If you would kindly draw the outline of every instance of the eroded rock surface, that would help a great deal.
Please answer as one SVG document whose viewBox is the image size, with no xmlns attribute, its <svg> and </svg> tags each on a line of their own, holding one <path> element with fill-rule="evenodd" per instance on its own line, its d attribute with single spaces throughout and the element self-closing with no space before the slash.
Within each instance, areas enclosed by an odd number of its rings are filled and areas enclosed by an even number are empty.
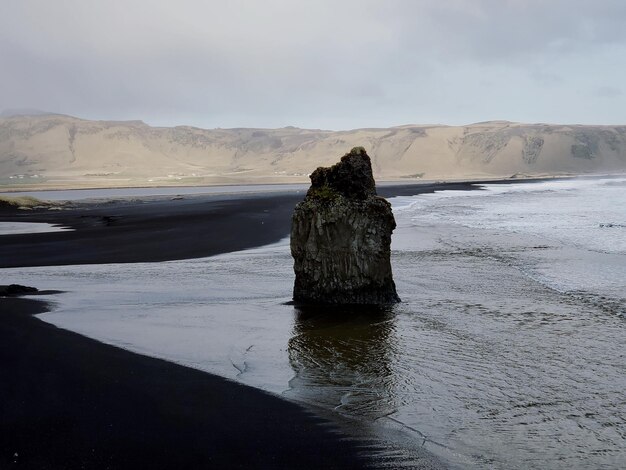
<svg viewBox="0 0 626 470">
<path fill-rule="evenodd" d="M 370 159 L 363 147 L 357 147 L 342 157 L 340 162 L 329 168 L 319 167 L 311 176 L 311 186 L 304 201 L 297 205 L 292 218 L 291 239 L 291 252 L 294 259 L 295 282 L 293 299 L 297 302 L 339 304 L 386 304 L 400 301 L 395 289 L 390 261 L 391 234 L 396 225 L 390 205 L 384 198 L 377 196 Z"/>
</svg>

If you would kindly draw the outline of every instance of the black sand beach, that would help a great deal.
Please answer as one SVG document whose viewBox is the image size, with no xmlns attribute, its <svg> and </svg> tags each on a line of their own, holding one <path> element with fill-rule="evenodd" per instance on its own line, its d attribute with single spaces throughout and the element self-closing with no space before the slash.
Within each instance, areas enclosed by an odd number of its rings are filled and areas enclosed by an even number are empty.
<svg viewBox="0 0 626 470">
<path fill-rule="evenodd" d="M 291 218 L 294 206 L 305 197 L 303 192 L 278 192 L 232 195 L 199 195 L 173 199 L 167 198 L 124 199 L 95 202 L 77 202 L 57 211 L 43 210 L 26 211 L 8 210 L 0 211 L 0 221 L 44 222 L 73 228 L 73 231 L 11 235 L 3 235 L 0 247 L 0 268 L 15 267 L 135 262 L 151 262 L 202 257 L 259 246 L 277 241 L 289 234 Z M 386 197 L 429 193 L 443 189 L 468 190 L 477 188 L 469 183 L 433 183 L 384 186 L 378 188 L 379 195 Z"/>
<path fill-rule="evenodd" d="M 211 375 L 164 361 L 131 353 L 52 326 L 31 316 L 47 309 L 46 303 L 26 298 L 3 298 L 0 326 L 0 369 L 3 373 L 0 388 L 0 468 L 57 469 L 112 469 L 286 468 L 363 468 L 369 460 L 358 455 L 357 442 L 345 440 L 329 426 L 300 407 L 252 388 L 239 385 Z"/>
<path fill-rule="evenodd" d="M 0 468 L 10 468 L 360 468 L 380 465 L 359 451 L 360 442 L 352 441 L 301 407 L 265 393 L 199 371 L 121 350 L 55 327 L 32 316 L 49 308 L 45 303 L 29 298 L 0 298 L 0 366 L 3 373 L 0 388 Z M 199 196 L 178 200 L 125 201 L 77 204 L 73 208 L 60 211 L 6 212 L 0 214 L 0 220 L 49 222 L 73 227 L 75 231 L 1 237 L 0 267 L 151 261 L 199 257 L 267 244 L 288 236 L 291 211 L 304 194 L 274 194 L 247 196 Z M 379 193 L 386 196 L 423 193 L 443 189 L 444 185 L 410 185 L 380 188 Z M 446 189 L 474 189 L 470 184 L 445 184 Z M 434 461 L 425 456 L 422 468 L 432 468 Z M 8 284 L 14 280 L 2 278 L 1 283 Z"/>
</svg>

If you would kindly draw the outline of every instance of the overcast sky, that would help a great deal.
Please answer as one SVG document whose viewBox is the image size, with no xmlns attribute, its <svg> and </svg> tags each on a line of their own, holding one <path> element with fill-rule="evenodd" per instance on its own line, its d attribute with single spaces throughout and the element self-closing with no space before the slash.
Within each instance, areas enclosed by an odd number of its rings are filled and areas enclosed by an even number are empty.
<svg viewBox="0 0 626 470">
<path fill-rule="evenodd" d="M 0 0 L 0 108 L 34 108 L 92 119 L 141 119 L 152 125 L 193 125 L 201 127 L 277 127 L 288 126 L 334 129 L 428 123 L 459 124 L 498 119 L 527 122 L 626 124 L 626 0 L 225 0 Z"/>
</svg>

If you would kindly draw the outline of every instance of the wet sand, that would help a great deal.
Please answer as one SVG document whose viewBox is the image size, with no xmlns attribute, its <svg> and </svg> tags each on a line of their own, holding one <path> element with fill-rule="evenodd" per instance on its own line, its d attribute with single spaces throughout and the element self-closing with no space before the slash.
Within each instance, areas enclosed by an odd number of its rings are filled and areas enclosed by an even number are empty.
<svg viewBox="0 0 626 470">
<path fill-rule="evenodd" d="M 255 389 L 237 384 L 218 377 L 164 361 L 128 352 L 55 327 L 32 316 L 47 310 L 45 302 L 23 298 L 1 298 L 0 369 L 4 372 L 0 388 L 0 468 L 64 469 L 83 468 L 137 469 L 142 468 L 363 468 L 368 462 L 368 458 L 359 455 L 358 442 L 348 440 L 330 425 L 298 406 Z"/>
<path fill-rule="evenodd" d="M 26 468 L 360 468 L 381 463 L 359 453 L 363 443 L 346 440 L 346 436 L 301 407 L 268 394 L 196 370 L 122 350 L 55 327 L 32 316 L 48 309 L 48 305 L 32 298 L 0 298 L 0 363 L 4 378 L 0 383 L 0 467 Z M 63 211 L 2 212 L 0 220 L 46 222 L 71 226 L 74 231 L 1 237 L 0 267 L 16 267 L 117 262 L 156 261 L 200 257 L 267 244 L 288 236 L 291 211 L 304 194 L 288 193 L 283 194 L 232 196 L 199 196 L 176 200 L 162 198 L 76 204 Z M 386 196 L 416 194 L 442 189 L 474 189 L 464 182 L 441 185 L 410 185 L 380 188 L 379 193 Z M 435 462 L 425 456 L 422 468 L 434 468 Z M 367 448 L 370 457 L 377 449 Z"/>
</svg>

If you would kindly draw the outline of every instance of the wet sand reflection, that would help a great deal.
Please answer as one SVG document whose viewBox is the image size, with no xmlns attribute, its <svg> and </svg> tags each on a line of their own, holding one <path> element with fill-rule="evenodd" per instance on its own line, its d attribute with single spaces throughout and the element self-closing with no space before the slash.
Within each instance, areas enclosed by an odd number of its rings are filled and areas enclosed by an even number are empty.
<svg viewBox="0 0 626 470">
<path fill-rule="evenodd" d="M 307 402 L 332 407 L 343 412 L 375 419 L 394 412 L 394 380 L 391 363 L 394 353 L 394 342 L 395 316 L 392 307 L 384 308 L 373 306 L 298 306 L 293 309 L 295 314 L 293 334 L 288 344 L 289 361 L 296 374 L 290 384 L 292 388 L 291 392 Z"/>
</svg>

